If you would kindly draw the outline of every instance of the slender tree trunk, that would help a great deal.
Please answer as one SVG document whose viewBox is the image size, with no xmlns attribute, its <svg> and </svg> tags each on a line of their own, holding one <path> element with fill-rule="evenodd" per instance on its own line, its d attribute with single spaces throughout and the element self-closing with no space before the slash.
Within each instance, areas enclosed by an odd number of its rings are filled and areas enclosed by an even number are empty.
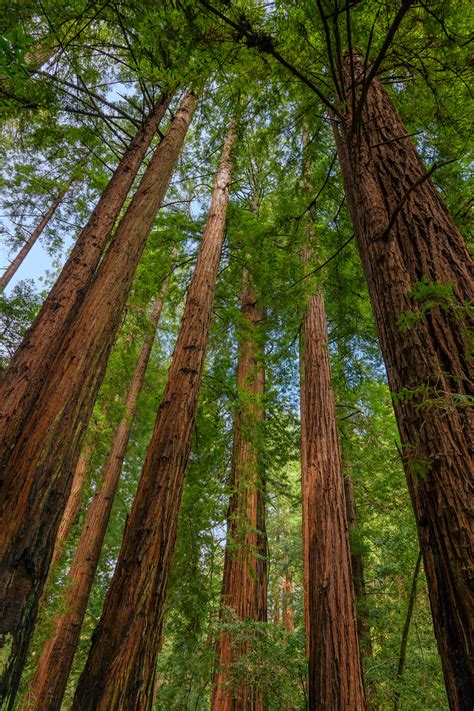
<svg viewBox="0 0 474 711">
<path fill-rule="evenodd" d="M 215 285 L 222 247 L 231 177 L 231 151 L 235 138 L 234 121 L 226 138 L 197 262 L 187 297 L 183 318 L 174 353 L 162 402 L 160 406 L 137 492 L 128 520 L 114 576 L 105 601 L 102 617 L 94 634 L 93 642 L 85 668 L 79 682 L 72 708 L 76 711 L 122 709 L 148 710 L 152 707 L 157 654 L 160 648 L 167 582 L 176 539 L 177 524 L 186 468 L 188 460 L 212 314 Z"/>
<path fill-rule="evenodd" d="M 402 636 L 397 673 L 397 685 L 401 683 L 404 671 L 406 656 L 406 652 L 410 627 L 416 598 L 417 584 L 421 565 L 422 555 L 421 550 L 416 561 L 406 616 Z M 400 704 L 401 690 L 398 686 L 395 693 L 394 704 L 394 711 L 398 711 Z"/>
<path fill-rule="evenodd" d="M 294 633 L 294 616 L 292 604 L 293 590 L 293 583 L 291 571 L 287 568 L 283 577 L 282 589 L 283 609 L 283 624 L 287 633 Z"/>
<path fill-rule="evenodd" d="M 22 707 L 26 711 L 59 711 L 61 706 L 87 606 L 98 564 L 119 480 L 139 397 L 153 345 L 166 287 L 165 283 L 154 305 L 151 317 L 151 329 L 142 347 L 132 380 L 127 391 L 124 412 L 116 430 L 111 451 L 102 472 L 101 483 L 89 506 L 83 528 L 69 573 L 66 610 L 55 618 L 53 631 L 46 643 L 39 660 L 36 672 Z"/>
<path fill-rule="evenodd" d="M 346 62 L 347 101 L 345 119 L 335 130 L 341 170 L 360 255 L 366 277 L 386 367 L 402 444 L 404 464 L 418 528 L 435 628 L 451 709 L 470 711 L 474 694 L 471 658 L 473 633 L 473 594 L 470 576 L 473 566 L 472 531 L 470 523 L 472 500 L 472 434 L 474 430 L 473 412 L 466 401 L 473 391 L 468 351 L 468 319 L 466 307 L 473 295 L 469 256 L 461 237 L 420 159 L 391 101 L 378 79 L 373 80 L 368 90 L 356 133 L 352 129 L 353 106 L 348 58 Z M 363 70 L 361 57 L 353 56 L 356 85 L 356 103 L 360 95 L 360 81 Z M 440 297 L 440 285 L 447 285 L 451 292 Z"/>
<path fill-rule="evenodd" d="M 0 278 L 0 293 L 5 289 L 23 262 L 38 239 L 41 235 L 63 200 L 68 189 L 71 185 L 74 179 L 70 179 L 67 184 L 60 192 L 57 197 L 48 209 L 38 224 Z"/>
<path fill-rule="evenodd" d="M 351 564 L 353 584 L 356 600 L 361 605 L 357 611 L 357 626 L 359 641 L 359 647 L 363 658 L 372 656 L 372 647 L 366 606 L 367 602 L 364 571 L 364 560 L 362 554 L 351 546 Z M 346 475 L 344 478 L 344 486 L 346 509 L 346 513 L 349 531 L 355 534 L 357 531 L 357 520 L 352 479 Z"/>
<path fill-rule="evenodd" d="M 5 524 L 0 533 L 1 566 L 0 571 L 0 609 L 2 613 L 1 634 L 12 642 L 11 659 L 3 683 L 3 694 L 13 700 L 30 638 L 39 600 L 48 570 L 60 521 L 70 489 L 72 476 L 79 455 L 81 443 L 121 320 L 124 307 L 135 270 L 145 246 L 146 240 L 180 154 L 196 102 L 195 95 L 187 94 L 166 135 L 157 148 L 150 163 L 85 296 L 74 320 L 69 326 L 45 383 L 37 398 L 34 409 L 24 426 L 3 470 L 4 483 L 0 510 Z"/>
<path fill-rule="evenodd" d="M 231 482 L 232 490 L 227 517 L 228 527 L 222 590 L 222 602 L 232 608 L 240 620 L 266 621 L 267 579 L 265 562 L 266 550 L 262 543 L 265 536 L 263 511 L 264 499 L 258 453 L 258 436 L 264 415 L 263 402 L 265 383 L 261 349 L 258 342 L 258 323 L 263 317 L 256 303 L 256 294 L 248 273 L 244 272 L 241 311 L 243 322 L 239 343 L 237 374 L 237 386 L 241 401 L 235 416 Z M 219 668 L 215 675 L 212 708 L 216 711 L 259 711 L 267 707 L 261 692 L 243 682 L 237 685 L 230 683 L 229 677 L 232 673 L 232 666 L 238 656 L 249 651 L 248 644 L 237 645 L 228 632 L 223 632 L 218 640 L 217 651 Z"/>
<path fill-rule="evenodd" d="M 74 473 L 70 492 L 64 512 L 59 526 L 50 567 L 51 569 L 58 563 L 64 552 L 64 547 L 81 508 L 82 500 L 87 474 L 88 458 L 86 454 L 81 453 L 78 460 Z"/>
<path fill-rule="evenodd" d="M 302 461 L 303 479 L 306 485 L 302 495 L 307 497 L 305 508 L 308 516 L 307 537 L 304 558 L 309 586 L 309 709 L 329 711 L 365 710 L 365 699 L 360 660 L 344 495 L 344 487 L 340 459 L 334 395 L 332 389 L 323 296 L 320 292 L 308 298 L 304 321 L 303 342 L 304 392 L 302 416 L 302 437 L 305 442 L 305 457 Z"/>
<path fill-rule="evenodd" d="M 60 348 L 70 323 L 74 317 L 89 287 L 120 212 L 152 139 L 169 104 L 170 95 L 164 94 L 155 106 L 154 110 L 133 139 L 99 200 L 86 225 L 82 231 L 57 281 L 50 292 L 39 313 L 13 357 L 0 382 L 0 439 L 2 446 L 0 453 L 0 468 L 5 464 L 29 416 L 36 406 L 38 394 L 45 381 L 49 378 L 52 364 Z"/>
</svg>

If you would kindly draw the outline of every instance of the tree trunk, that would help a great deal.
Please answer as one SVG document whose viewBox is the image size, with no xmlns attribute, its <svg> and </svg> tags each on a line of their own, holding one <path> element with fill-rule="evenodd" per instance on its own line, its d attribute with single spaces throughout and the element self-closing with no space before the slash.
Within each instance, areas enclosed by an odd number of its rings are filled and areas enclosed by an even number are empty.
<svg viewBox="0 0 474 711">
<path fill-rule="evenodd" d="M 63 200 L 66 193 L 74 179 L 70 179 L 65 187 L 59 193 L 57 197 L 48 209 L 38 224 L 0 278 L 0 293 L 5 289 L 29 253 L 31 249 L 41 235 Z"/>
<path fill-rule="evenodd" d="M 58 563 L 64 552 L 64 547 L 81 508 L 84 487 L 87 477 L 88 456 L 81 453 L 78 460 L 72 481 L 71 489 L 63 515 L 59 526 L 50 567 L 51 570 Z"/>
<path fill-rule="evenodd" d="M 304 391 L 302 417 L 302 438 L 305 443 L 302 464 L 304 487 L 303 494 L 307 499 L 304 509 L 308 515 L 307 534 L 304 552 L 304 565 L 307 569 L 309 608 L 309 709 L 330 711 L 365 710 L 365 699 L 360 660 L 344 495 L 344 489 L 339 450 L 334 394 L 332 389 L 323 295 L 319 292 L 308 298 L 307 308 L 304 318 L 303 345 Z"/>
<path fill-rule="evenodd" d="M 48 377 L 36 400 L 34 410 L 26 422 L 3 470 L 4 479 L 1 510 L 5 524 L 1 531 L 0 606 L 2 613 L 1 633 L 13 642 L 11 660 L 2 691 L 10 698 L 14 696 L 52 554 L 59 524 L 70 489 L 72 476 L 79 454 L 82 439 L 118 328 L 136 267 L 143 251 L 146 240 L 180 154 L 196 102 L 195 95 L 187 94 L 166 136 L 158 146 L 75 317 L 74 323 L 70 323 Z"/>
<path fill-rule="evenodd" d="M 79 682 L 72 708 L 76 711 L 122 709 L 148 710 L 152 707 L 157 654 L 160 648 L 167 582 L 176 539 L 177 524 L 186 468 L 189 455 L 212 313 L 215 285 L 222 247 L 231 177 L 230 153 L 234 142 L 234 121 L 227 135 L 212 197 L 208 219 L 194 273 L 188 293 L 181 327 L 174 352 L 163 399 L 159 409 L 137 492 L 128 520 L 114 576 L 105 601 L 102 617 L 94 634 L 93 642 L 85 668 Z"/>
<path fill-rule="evenodd" d="M 406 656 L 406 652 L 410 627 L 416 598 L 417 584 L 421 565 L 422 555 L 421 550 L 417 559 L 413 576 L 412 583 L 404 626 L 402 636 L 397 673 L 397 684 L 399 685 L 402 680 L 404 671 Z M 398 685 L 395 693 L 394 704 L 394 711 L 398 711 L 400 704 L 401 691 Z"/>
<path fill-rule="evenodd" d="M 353 585 L 355 594 L 356 602 L 360 603 L 360 607 L 357 611 L 357 626 L 359 642 L 359 647 L 363 658 L 372 656 L 372 647 L 366 606 L 367 602 L 364 571 L 364 562 L 362 554 L 351 546 L 351 564 Z M 352 479 L 346 475 L 344 478 L 344 486 L 346 509 L 346 513 L 349 531 L 353 533 L 357 532 L 357 520 Z"/>
<path fill-rule="evenodd" d="M 59 711 L 61 706 L 88 602 L 90 593 L 96 572 L 119 480 L 139 397 L 143 384 L 148 363 L 154 342 L 157 325 L 160 317 L 166 285 L 166 281 L 154 305 L 151 317 L 151 329 L 142 347 L 132 380 L 127 391 L 124 412 L 116 430 L 111 451 L 102 472 L 101 483 L 89 506 L 83 528 L 69 573 L 66 610 L 55 617 L 53 632 L 46 642 L 39 660 L 36 672 L 22 707 L 26 711 Z"/>
<path fill-rule="evenodd" d="M 391 101 L 377 78 L 373 80 L 367 92 L 357 131 L 352 131 L 352 98 L 348 58 L 346 64 L 347 101 L 345 119 L 335 130 L 341 170 L 360 255 L 368 285 L 401 438 L 404 464 L 418 528 L 435 628 L 451 709 L 470 711 L 474 695 L 471 658 L 473 596 L 470 577 L 473 566 L 471 529 L 469 517 L 472 501 L 472 438 L 474 419 L 466 400 L 473 393 L 467 344 L 468 319 L 466 307 L 473 295 L 469 256 L 461 237 L 420 159 Z M 360 79 L 363 71 L 361 57 L 354 56 L 357 101 L 360 95 Z"/>
<path fill-rule="evenodd" d="M 282 588 L 283 610 L 283 624 L 287 633 L 294 633 L 294 616 L 292 604 L 293 590 L 293 582 L 291 572 L 288 567 L 283 576 Z"/>
<path fill-rule="evenodd" d="M 53 361 L 61 347 L 65 335 L 91 283 L 114 226 L 155 132 L 169 105 L 170 95 L 164 94 L 155 106 L 154 110 L 133 139 L 99 200 L 87 224 L 82 231 L 58 279 L 49 294 L 36 318 L 13 357 L 0 382 L 0 440 L 3 444 L 0 454 L 0 468 L 5 464 L 29 416 L 35 408 L 39 391 L 49 377 Z"/>
<path fill-rule="evenodd" d="M 256 295 L 248 273 L 244 272 L 241 305 L 243 324 L 240 336 L 237 370 L 237 381 L 238 395 L 241 399 L 235 418 L 231 481 L 232 490 L 227 517 L 228 527 L 222 590 L 222 602 L 234 610 L 240 620 L 267 621 L 267 610 L 266 538 L 264 528 L 264 492 L 258 453 L 258 437 L 264 415 L 263 402 L 265 383 L 261 347 L 258 341 L 258 323 L 262 318 L 262 314 L 256 303 Z M 260 711 L 266 708 L 266 703 L 260 691 L 243 683 L 235 685 L 229 682 L 233 664 L 238 656 L 249 652 L 249 645 L 245 643 L 237 645 L 228 632 L 223 632 L 218 640 L 217 653 L 219 668 L 215 675 L 212 708 L 216 711 Z"/>
</svg>

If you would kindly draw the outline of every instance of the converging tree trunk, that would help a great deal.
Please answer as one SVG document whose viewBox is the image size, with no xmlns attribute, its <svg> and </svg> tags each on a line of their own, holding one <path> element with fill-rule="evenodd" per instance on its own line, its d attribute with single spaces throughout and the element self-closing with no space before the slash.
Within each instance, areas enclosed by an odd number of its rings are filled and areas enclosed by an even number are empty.
<svg viewBox="0 0 474 711">
<path fill-rule="evenodd" d="M 357 54 L 345 62 L 346 98 L 343 119 L 334 127 L 340 164 L 358 247 L 368 286 L 393 399 L 402 445 L 404 465 L 415 514 L 428 585 L 433 618 L 451 709 L 470 711 L 474 694 L 471 661 L 473 630 L 471 571 L 473 562 L 470 514 L 472 503 L 472 438 L 474 419 L 468 401 L 473 392 L 468 349 L 468 325 L 467 304 L 472 301 L 473 289 L 469 254 L 430 177 L 433 169 L 426 171 L 405 128 L 380 81 L 374 78 L 368 87 L 363 76 L 363 61 Z M 354 91 L 351 85 L 351 60 L 356 84 Z M 361 93 L 365 98 L 360 112 Z M 359 120 L 354 121 L 354 106 Z"/>
<path fill-rule="evenodd" d="M 0 439 L 2 446 L 0 453 L 0 468 L 4 466 L 31 412 L 35 407 L 39 391 L 50 374 L 51 365 L 60 348 L 69 324 L 77 311 L 91 282 L 117 219 L 154 135 L 169 105 L 170 95 L 165 93 L 155 106 L 154 110 L 133 139 L 99 200 L 62 270 L 34 322 L 25 335 L 0 382 Z"/>
<path fill-rule="evenodd" d="M 63 337 L 60 350 L 50 368 L 49 376 L 37 397 L 35 405 L 3 467 L 3 491 L 0 511 L 4 522 L 1 532 L 0 609 L 2 613 L 1 634 L 12 642 L 11 660 L 3 681 L 3 693 L 12 703 L 51 558 L 59 524 L 70 489 L 72 476 L 78 457 L 82 440 L 119 326 L 135 270 L 144 248 L 148 234 L 167 188 L 183 145 L 196 103 L 196 97 L 189 93 L 184 99 L 165 137 L 156 149 L 137 190 L 93 279 L 74 318 Z"/>
<path fill-rule="evenodd" d="M 167 584 L 176 538 L 177 524 L 186 468 L 189 456 L 212 314 L 215 285 L 220 260 L 231 180 L 231 152 L 235 138 L 234 121 L 227 135 L 212 195 L 209 214 L 192 280 L 189 288 L 182 322 L 169 371 L 167 383 L 145 460 L 136 496 L 128 519 L 116 568 L 104 605 L 103 614 L 95 633 L 87 662 L 79 682 L 72 708 L 76 711 L 122 709 L 149 710 L 153 703 L 156 661 L 160 646 Z"/>
<path fill-rule="evenodd" d="M 29 253 L 31 249 L 39 238 L 61 204 L 67 191 L 75 178 L 71 178 L 60 192 L 56 198 L 45 213 L 36 227 L 31 233 L 19 251 L 0 278 L 0 293 L 6 288 Z"/>
<path fill-rule="evenodd" d="M 258 324 L 262 319 L 262 312 L 256 303 L 257 297 L 248 272 L 244 271 L 241 305 L 242 324 L 239 341 L 237 372 L 238 408 L 235 416 L 231 479 L 232 492 L 227 517 L 227 537 L 224 566 L 222 593 L 222 603 L 234 610 L 240 621 L 267 621 L 267 591 L 266 546 L 264 523 L 264 493 L 259 454 L 259 436 L 264 415 L 263 404 L 265 381 L 262 349 L 258 333 Z M 217 658 L 218 668 L 215 674 L 212 707 L 213 711 L 261 711 L 267 707 L 261 691 L 245 682 L 232 678 L 233 665 L 240 655 L 249 652 L 249 644 L 234 641 L 230 632 L 222 631 L 217 644 Z"/>
<path fill-rule="evenodd" d="M 64 547 L 80 511 L 87 475 L 88 458 L 85 453 L 81 453 L 76 466 L 73 477 L 70 491 L 61 521 L 59 526 L 50 566 L 51 570 L 59 561 L 64 551 Z"/>
<path fill-rule="evenodd" d="M 303 390 L 301 421 L 304 457 L 302 461 L 303 497 L 308 497 L 304 509 L 308 518 L 304 548 L 304 565 L 307 569 L 309 618 L 307 633 L 309 640 L 309 709 L 321 711 L 362 710 L 366 707 L 360 660 L 344 493 L 344 487 L 340 458 L 334 394 L 332 389 L 323 294 L 319 291 L 308 298 L 303 328 Z"/>
<path fill-rule="evenodd" d="M 66 595 L 66 610 L 55 617 L 53 632 L 46 642 L 38 663 L 36 672 L 25 698 L 22 708 L 26 711 L 59 711 L 61 706 L 74 656 L 79 641 L 81 629 L 100 556 L 119 480 L 139 397 L 143 384 L 161 312 L 166 285 L 166 281 L 153 307 L 151 318 L 151 327 L 140 352 L 134 374 L 126 395 L 124 413 L 116 429 L 111 451 L 103 468 L 100 485 L 89 506 L 82 531 L 69 572 Z"/>
</svg>

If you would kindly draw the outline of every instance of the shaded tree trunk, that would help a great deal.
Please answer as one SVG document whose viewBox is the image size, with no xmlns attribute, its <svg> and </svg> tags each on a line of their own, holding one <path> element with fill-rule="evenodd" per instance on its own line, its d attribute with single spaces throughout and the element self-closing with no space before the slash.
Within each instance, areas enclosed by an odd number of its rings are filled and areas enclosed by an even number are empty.
<svg viewBox="0 0 474 711">
<path fill-rule="evenodd" d="M 256 303 L 256 295 L 249 273 L 244 271 L 241 303 L 241 312 L 243 323 L 239 339 L 237 374 L 237 386 L 240 402 L 235 417 L 231 480 L 232 493 L 227 516 L 227 537 L 224 566 L 222 593 L 222 602 L 234 610 L 238 618 L 243 621 L 267 621 L 267 587 L 265 522 L 264 517 L 264 491 L 258 452 L 258 439 L 264 414 L 263 403 L 265 380 L 261 346 L 258 339 L 258 323 L 262 318 L 262 314 Z M 215 711 L 260 711 L 266 708 L 265 700 L 259 690 L 244 683 L 231 683 L 232 666 L 238 656 L 249 651 L 248 643 L 236 644 L 227 630 L 221 634 L 217 644 L 218 669 L 215 674 L 212 707 Z"/>
<path fill-rule="evenodd" d="M 467 711 L 471 709 L 474 693 L 471 661 L 473 630 L 471 570 L 473 562 L 470 517 L 472 501 L 472 438 L 474 419 L 467 400 L 472 391 L 468 350 L 468 318 L 465 307 L 473 295 L 469 256 L 461 237 L 420 159 L 392 103 L 379 80 L 375 78 L 368 89 L 359 121 L 354 122 L 351 111 L 361 95 L 362 59 L 354 55 L 355 103 L 352 99 L 349 62 L 346 58 L 346 102 L 344 120 L 334 129 L 347 199 L 374 313 L 400 433 L 404 465 L 417 523 L 435 628 L 451 709 Z"/>
<path fill-rule="evenodd" d="M 3 469 L 3 491 L 0 511 L 6 524 L 1 531 L 0 608 L 2 612 L 1 635 L 12 642 L 11 659 L 2 684 L 3 694 L 13 700 L 31 634 L 39 600 L 47 574 L 60 521 L 70 489 L 72 476 L 79 455 L 81 443 L 121 320 L 123 310 L 136 268 L 144 248 L 146 240 L 180 154 L 196 102 L 195 95 L 187 94 L 165 137 L 156 150 L 74 319 L 69 325 L 46 381 L 37 398 L 33 412 L 24 425 Z"/>
<path fill-rule="evenodd" d="M 85 484 L 87 477 L 88 458 L 86 454 L 81 453 L 78 460 L 74 473 L 70 492 L 64 512 L 59 526 L 50 567 L 52 569 L 59 561 L 62 556 L 66 542 L 77 518 L 81 507 Z"/>
<path fill-rule="evenodd" d="M 307 497 L 305 509 L 308 520 L 304 552 L 304 565 L 307 569 L 306 578 L 309 582 L 309 630 L 309 708 L 328 711 L 364 710 L 365 698 L 360 660 L 344 495 L 344 488 L 339 449 L 334 395 L 332 389 L 323 295 L 320 291 L 308 299 L 303 328 L 303 407 L 301 415 L 302 438 L 305 443 L 302 464 L 304 486 L 303 497 Z"/>
<path fill-rule="evenodd" d="M 164 94 L 155 106 L 154 110 L 133 139 L 98 202 L 55 283 L 34 322 L 25 335 L 0 382 L 0 440 L 3 444 L 0 453 L 0 467 L 4 466 L 28 418 L 35 407 L 39 391 L 50 374 L 51 366 L 60 348 L 64 337 L 89 287 L 120 212 L 152 139 L 169 104 L 170 95 Z"/>
<path fill-rule="evenodd" d="M 61 204 L 67 191 L 75 178 L 71 178 L 63 189 L 59 193 L 57 197 L 45 213 L 38 224 L 0 278 L 0 293 L 4 290 L 10 282 L 36 242 L 39 238 Z"/>
<path fill-rule="evenodd" d="M 364 571 L 364 561 L 362 553 L 357 550 L 357 542 L 354 547 L 351 543 L 351 564 L 353 585 L 356 599 L 356 603 L 360 603 L 357 610 L 357 626 L 359 641 L 359 646 L 362 657 L 372 657 L 372 647 L 366 606 L 367 602 Z M 357 535 L 357 520 L 352 479 L 346 475 L 344 477 L 344 486 L 346 509 L 346 513 L 349 530 L 355 538 Z"/>
<path fill-rule="evenodd" d="M 397 684 L 400 684 L 402 680 L 404 671 L 408 638 L 416 598 L 417 584 L 421 565 L 422 555 L 420 550 L 415 566 L 410 593 L 405 621 L 403 630 L 399 657 L 399 661 L 397 669 Z M 399 687 L 395 691 L 394 706 L 394 711 L 398 711 L 400 704 L 401 691 Z"/>
<path fill-rule="evenodd" d="M 72 708 L 77 711 L 123 709 L 149 710 L 153 702 L 157 653 L 160 648 L 167 582 L 176 539 L 177 524 L 186 468 L 189 456 L 212 313 L 215 285 L 224 236 L 224 230 L 231 179 L 231 151 L 235 138 L 235 127 L 233 122 L 226 138 L 197 262 L 188 293 L 182 322 L 169 371 L 167 383 L 144 464 L 136 496 L 128 519 L 116 568 L 104 605 L 103 614 L 95 633 L 87 662 L 79 682 Z"/>
<path fill-rule="evenodd" d="M 292 604 L 293 592 L 293 583 L 291 571 L 287 569 L 283 577 L 282 588 L 283 610 L 283 624 L 287 633 L 291 633 L 294 632 L 294 616 Z"/>
<path fill-rule="evenodd" d="M 153 307 L 151 318 L 151 327 L 140 352 L 133 378 L 127 391 L 124 412 L 116 430 L 111 450 L 102 472 L 101 483 L 90 504 L 69 573 L 68 588 L 66 592 L 66 610 L 56 616 L 52 634 L 46 642 L 38 662 L 37 669 L 22 706 L 25 711 L 59 711 L 61 706 L 74 656 L 77 647 L 90 593 L 96 572 L 119 480 L 139 397 L 143 384 L 155 337 L 155 333 L 161 313 L 166 284 L 165 282 Z"/>
</svg>

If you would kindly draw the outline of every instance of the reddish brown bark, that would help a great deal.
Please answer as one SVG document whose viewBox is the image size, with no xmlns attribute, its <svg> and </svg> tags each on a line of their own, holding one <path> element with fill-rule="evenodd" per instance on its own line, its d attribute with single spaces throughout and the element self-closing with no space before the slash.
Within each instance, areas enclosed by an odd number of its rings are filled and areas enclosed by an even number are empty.
<svg viewBox="0 0 474 711">
<path fill-rule="evenodd" d="M 190 448 L 211 320 L 215 286 L 222 247 L 231 177 L 231 151 L 235 137 L 233 123 L 226 138 L 212 196 L 209 214 L 191 284 L 162 402 L 160 406 L 137 492 L 128 520 L 114 576 L 105 601 L 102 617 L 94 635 L 92 647 L 73 702 L 73 709 L 82 711 L 119 708 L 145 711 L 152 707 L 157 654 L 160 648 L 167 582 L 176 539 L 176 530 L 185 474 Z"/>
<path fill-rule="evenodd" d="M 57 197 L 45 213 L 36 227 L 32 232 L 3 274 L 0 278 L 0 292 L 4 290 L 7 286 L 29 253 L 31 249 L 39 238 L 61 204 L 68 189 L 71 185 L 74 179 L 70 179 L 65 187 L 59 193 Z"/>
<path fill-rule="evenodd" d="M 14 642 L 10 666 L 4 683 L 5 693 L 12 697 L 15 692 L 18 675 L 24 660 L 39 600 L 47 573 L 61 516 L 70 490 L 72 476 L 79 454 L 81 442 L 122 316 L 123 310 L 135 270 L 144 248 L 148 234 L 167 188 L 183 144 L 196 102 L 194 95 L 187 94 L 165 137 L 156 149 L 137 190 L 124 216 L 72 323 L 68 327 L 46 382 L 37 397 L 34 409 L 24 426 L 3 470 L 4 476 L 1 513 L 6 524 L 0 532 L 0 547 L 2 554 L 0 574 L 0 608 L 2 612 L 1 634 L 13 636 Z M 10 682 L 12 673 L 16 682 Z"/>
<path fill-rule="evenodd" d="M 287 633 L 291 633 L 294 632 L 294 614 L 292 605 L 293 591 L 293 583 L 291 571 L 287 569 L 283 577 L 282 588 L 283 610 L 283 624 Z"/>
<path fill-rule="evenodd" d="M 50 567 L 52 569 L 59 561 L 63 553 L 64 546 L 75 523 L 81 507 L 84 488 L 87 476 L 87 472 L 88 458 L 82 453 L 78 460 L 74 473 L 70 492 L 64 512 L 59 526 Z"/>
<path fill-rule="evenodd" d="M 146 338 L 139 355 L 133 378 L 127 391 L 124 412 L 116 430 L 111 450 L 102 472 L 101 483 L 89 506 L 82 531 L 69 573 L 66 610 L 55 618 L 53 632 L 46 642 L 39 660 L 36 672 L 22 706 L 25 711 L 59 711 L 61 706 L 88 602 L 90 593 L 97 568 L 120 476 L 138 401 L 155 337 L 156 328 L 160 317 L 166 284 L 164 284 L 152 310 L 150 331 Z"/>
<path fill-rule="evenodd" d="M 157 104 L 153 112 L 133 139 L 98 202 L 87 224 L 82 231 L 56 283 L 50 292 L 33 324 L 25 335 L 8 368 L 4 373 L 0 385 L 0 440 L 3 444 L 0 453 L 0 467 L 4 465 L 31 412 L 36 406 L 36 398 L 45 381 L 49 376 L 52 363 L 61 345 L 69 324 L 77 311 L 90 284 L 126 198 L 157 128 L 169 104 L 170 96 L 166 93 Z"/>
<path fill-rule="evenodd" d="M 362 554 L 351 546 L 351 564 L 353 585 L 356 599 L 359 607 L 357 611 L 357 626 L 359 641 L 359 647 L 363 657 L 372 657 L 372 649 L 366 604 L 366 594 L 364 568 L 364 560 Z M 345 475 L 344 480 L 344 487 L 347 519 L 349 530 L 355 537 L 357 533 L 357 520 L 352 479 Z"/>
<path fill-rule="evenodd" d="M 359 251 L 367 282 L 395 408 L 408 484 L 415 513 L 427 580 L 434 623 L 451 709 L 469 710 L 474 696 L 472 668 L 473 596 L 471 581 L 473 565 L 472 532 L 470 521 L 472 502 L 472 449 L 473 415 L 465 400 L 473 391 L 468 350 L 468 319 L 465 306 L 473 297 L 470 257 L 460 235 L 420 159 L 392 103 L 379 80 L 375 79 L 368 89 L 357 132 L 352 131 L 350 71 L 346 60 L 347 99 L 344 120 L 335 129 L 340 165 Z M 452 297 L 425 306 L 425 314 L 421 313 L 422 304 L 412 298 L 413 289 L 422 282 L 451 285 Z M 414 325 L 402 329 L 400 322 L 403 315 L 418 309 L 420 317 Z M 361 58 L 354 57 L 357 99 L 360 94 Z"/>
<path fill-rule="evenodd" d="M 261 348 L 258 342 L 258 323 L 262 318 L 262 314 L 256 303 L 256 295 L 248 273 L 244 271 L 243 290 L 241 301 L 241 310 L 243 325 L 239 341 L 237 372 L 237 387 L 242 399 L 235 416 L 231 482 L 232 489 L 227 518 L 228 528 L 223 577 L 222 602 L 233 609 L 240 620 L 267 621 L 267 587 L 265 522 L 264 515 L 264 493 L 258 454 L 258 437 L 264 415 L 263 402 L 265 383 Z M 243 683 L 237 684 L 229 682 L 233 664 L 239 655 L 248 652 L 248 643 L 236 645 L 229 632 L 222 632 L 217 645 L 218 669 L 215 675 L 212 708 L 216 711 L 260 711 L 266 708 L 266 703 L 260 691 Z"/>
<path fill-rule="evenodd" d="M 302 439 L 305 443 L 302 461 L 303 481 L 303 497 L 307 498 L 304 509 L 308 519 L 303 561 L 307 571 L 309 610 L 309 628 L 307 632 L 309 639 L 309 708 L 328 711 L 365 710 L 365 697 L 361 670 L 344 495 L 344 488 L 339 449 L 334 394 L 332 389 L 323 295 L 319 292 L 308 298 L 303 331 L 303 383 L 304 393 L 301 416 Z"/>
</svg>

